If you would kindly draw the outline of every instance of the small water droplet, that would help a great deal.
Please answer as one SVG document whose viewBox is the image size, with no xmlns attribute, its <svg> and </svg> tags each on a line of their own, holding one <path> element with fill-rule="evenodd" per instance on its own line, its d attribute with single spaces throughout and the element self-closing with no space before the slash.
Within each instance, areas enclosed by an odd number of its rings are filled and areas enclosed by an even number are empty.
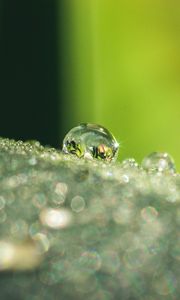
<svg viewBox="0 0 180 300">
<path fill-rule="evenodd" d="M 48 240 L 47 236 L 43 233 L 40 232 L 36 234 L 32 237 L 36 244 L 37 248 L 39 254 L 42 254 L 48 251 L 50 246 L 49 240 Z"/>
<path fill-rule="evenodd" d="M 123 160 L 122 165 L 122 166 L 124 169 L 133 168 L 138 168 L 138 164 L 134 158 L 131 158 Z"/>
<path fill-rule="evenodd" d="M 40 219 L 41 223 L 51 228 L 56 229 L 60 228 L 64 228 L 70 225 L 71 221 L 71 214 L 68 210 L 64 209 L 57 209 L 47 208 L 43 210 L 42 210 L 40 214 Z"/>
<path fill-rule="evenodd" d="M 111 161 L 117 159 L 119 145 L 116 140 L 113 136 L 108 130 L 101 126 L 94 124 L 89 124 L 84 123 L 70 130 L 68 134 L 65 137 L 63 143 L 63 152 L 67 154 L 71 154 L 75 155 L 80 158 L 97 159 L 107 161 Z"/>
<path fill-rule="evenodd" d="M 123 182 L 128 183 L 129 181 L 129 176 L 125 174 L 123 174 L 122 177 Z"/>
<path fill-rule="evenodd" d="M 33 166 L 37 164 L 37 159 L 35 157 L 31 157 L 28 162 L 30 163 L 28 164 Z"/>
<path fill-rule="evenodd" d="M 82 211 L 85 207 L 85 202 L 83 197 L 79 196 L 75 196 L 72 200 L 71 203 L 71 207 L 74 212 L 78 213 Z"/>
<path fill-rule="evenodd" d="M 33 147 L 36 148 L 41 148 L 41 145 L 39 141 L 35 140 L 28 140 L 27 139 L 26 144 L 28 144 Z"/>
<path fill-rule="evenodd" d="M 81 269 L 91 272 L 94 272 L 100 269 L 101 265 L 101 258 L 99 254 L 96 251 L 92 250 L 90 251 L 86 251 L 82 253 L 78 261 L 78 264 Z"/>
<path fill-rule="evenodd" d="M 176 170 L 175 171 L 175 166 L 173 158 L 168 154 L 166 153 L 154 152 L 144 158 L 142 162 L 142 167 L 146 170 L 150 172 L 164 172 L 171 173 L 173 174 Z"/>
<path fill-rule="evenodd" d="M 153 207 L 149 206 L 150 207 L 146 207 L 141 210 L 141 216 L 144 221 L 149 223 L 155 221 L 157 219 L 158 215 L 158 211 Z"/>
</svg>

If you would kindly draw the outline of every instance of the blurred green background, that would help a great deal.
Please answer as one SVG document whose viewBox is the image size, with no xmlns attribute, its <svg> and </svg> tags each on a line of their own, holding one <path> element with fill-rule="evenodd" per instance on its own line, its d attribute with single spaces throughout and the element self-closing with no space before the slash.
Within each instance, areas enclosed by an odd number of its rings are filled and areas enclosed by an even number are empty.
<svg viewBox="0 0 180 300">
<path fill-rule="evenodd" d="M 62 141 L 64 134 L 72 127 L 81 122 L 93 122 L 101 124 L 110 129 L 121 144 L 120 160 L 127 157 L 133 157 L 140 162 L 145 155 L 153 151 L 167 151 L 174 157 L 176 164 L 180 169 L 179 141 L 180 121 L 180 4 L 176 1 L 154 0 L 150 1 L 136 0 L 125 1 L 121 0 L 33 0 L 29 1 L 15 0 L 1 0 L 0 9 L 0 18 L 1 68 L 0 72 L 1 86 L 0 92 L 1 106 L 0 135 L 22 139 L 37 138 L 43 143 L 52 145 L 57 147 Z"/>
</svg>

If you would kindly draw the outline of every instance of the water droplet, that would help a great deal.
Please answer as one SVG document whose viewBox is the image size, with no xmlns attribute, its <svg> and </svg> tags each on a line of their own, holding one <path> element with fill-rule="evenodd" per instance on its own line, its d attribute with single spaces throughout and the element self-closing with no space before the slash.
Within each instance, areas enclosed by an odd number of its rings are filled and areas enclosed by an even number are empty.
<svg viewBox="0 0 180 300">
<path fill-rule="evenodd" d="M 129 176 L 125 174 L 123 174 L 122 177 L 123 182 L 128 183 L 129 181 Z"/>
<path fill-rule="evenodd" d="M 68 190 L 68 185 L 65 183 L 61 182 L 57 182 L 56 184 L 55 182 L 54 191 L 54 195 L 53 199 L 52 199 L 55 204 L 59 205 L 63 203 L 65 202 L 63 201 L 65 201 Z"/>
<path fill-rule="evenodd" d="M 50 209 L 45 209 L 41 211 L 40 215 L 40 219 L 41 223 L 51 228 L 57 229 L 60 228 L 64 228 L 70 225 L 70 224 L 72 220 L 71 214 L 68 210 L 62 209 L 54 209 L 48 208 Z"/>
<path fill-rule="evenodd" d="M 119 145 L 116 140 L 113 136 L 108 130 L 101 126 L 94 124 L 89 124 L 84 123 L 70 130 L 68 134 L 65 137 L 63 143 L 63 152 L 67 154 L 69 153 L 75 155 L 80 158 L 94 159 L 93 158 L 106 161 L 111 161 L 117 159 Z"/>
<path fill-rule="evenodd" d="M 154 152 L 152 153 L 143 159 L 142 163 L 142 167 L 146 170 L 152 172 L 161 172 L 174 173 L 175 171 L 175 166 L 174 161 L 170 155 L 166 153 Z"/>
<path fill-rule="evenodd" d="M 72 200 L 71 203 L 71 207 L 73 211 L 77 213 L 81 212 L 84 208 L 85 206 L 85 202 L 83 197 L 79 196 L 75 196 Z"/>
<path fill-rule="evenodd" d="M 35 241 L 37 248 L 38 252 L 41 254 L 42 254 L 48 251 L 50 246 L 49 240 L 48 239 L 46 235 L 40 232 L 38 233 L 33 236 L 33 240 Z"/>
<path fill-rule="evenodd" d="M 61 182 L 57 182 L 56 186 L 55 187 L 55 193 L 58 195 L 64 195 L 64 198 L 66 196 L 68 189 L 68 187 L 66 183 Z"/>
<path fill-rule="evenodd" d="M 152 222 L 156 220 L 158 216 L 158 214 L 157 210 L 153 207 L 149 206 L 150 207 L 146 207 L 141 210 L 141 216 L 143 220 L 149 223 L 150 222 Z"/>
<path fill-rule="evenodd" d="M 35 157 L 31 157 L 28 162 L 29 162 L 29 165 L 35 166 L 37 163 L 37 159 Z"/>
<path fill-rule="evenodd" d="M 134 158 L 131 158 L 123 160 L 122 165 L 122 166 L 124 169 L 131 168 L 138 168 L 138 164 Z"/>
<path fill-rule="evenodd" d="M 96 271 L 100 268 L 101 264 L 101 258 L 99 254 L 95 251 L 91 250 L 93 251 L 86 251 L 82 253 L 78 261 L 78 264 L 80 268 L 90 272 Z"/>
<path fill-rule="evenodd" d="M 34 148 L 41 148 L 42 147 L 39 141 L 35 140 L 27 140 L 25 143 Z"/>
</svg>

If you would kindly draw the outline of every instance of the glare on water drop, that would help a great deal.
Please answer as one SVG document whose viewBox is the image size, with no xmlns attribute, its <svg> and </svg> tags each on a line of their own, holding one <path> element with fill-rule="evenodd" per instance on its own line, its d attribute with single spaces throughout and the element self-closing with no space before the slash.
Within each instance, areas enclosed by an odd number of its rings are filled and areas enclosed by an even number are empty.
<svg viewBox="0 0 180 300">
<path fill-rule="evenodd" d="M 114 137 L 108 130 L 101 126 L 95 124 L 83 123 L 78 126 L 71 129 L 65 137 L 63 143 L 63 152 L 67 154 L 72 154 L 80 158 L 97 159 L 107 161 L 111 161 L 117 159 L 119 145 Z"/>
</svg>

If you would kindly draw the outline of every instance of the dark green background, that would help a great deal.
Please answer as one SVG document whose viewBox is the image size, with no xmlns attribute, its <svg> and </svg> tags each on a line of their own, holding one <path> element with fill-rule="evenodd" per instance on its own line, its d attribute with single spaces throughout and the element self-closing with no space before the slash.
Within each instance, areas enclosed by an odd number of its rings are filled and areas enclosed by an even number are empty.
<svg viewBox="0 0 180 300">
<path fill-rule="evenodd" d="M 62 135 L 60 123 L 63 104 L 63 96 L 61 93 L 61 81 L 58 81 L 59 64 L 59 57 L 58 49 L 59 43 L 58 34 L 61 39 L 61 34 L 57 32 L 57 22 L 58 16 L 57 1 L 53 0 L 32 0 L 28 1 L 22 0 L 4 0 L 0 2 L 0 102 L 1 106 L 0 123 L 0 136 L 23 140 L 30 139 L 36 139 L 45 144 L 57 146 L 61 143 Z"/>
</svg>

